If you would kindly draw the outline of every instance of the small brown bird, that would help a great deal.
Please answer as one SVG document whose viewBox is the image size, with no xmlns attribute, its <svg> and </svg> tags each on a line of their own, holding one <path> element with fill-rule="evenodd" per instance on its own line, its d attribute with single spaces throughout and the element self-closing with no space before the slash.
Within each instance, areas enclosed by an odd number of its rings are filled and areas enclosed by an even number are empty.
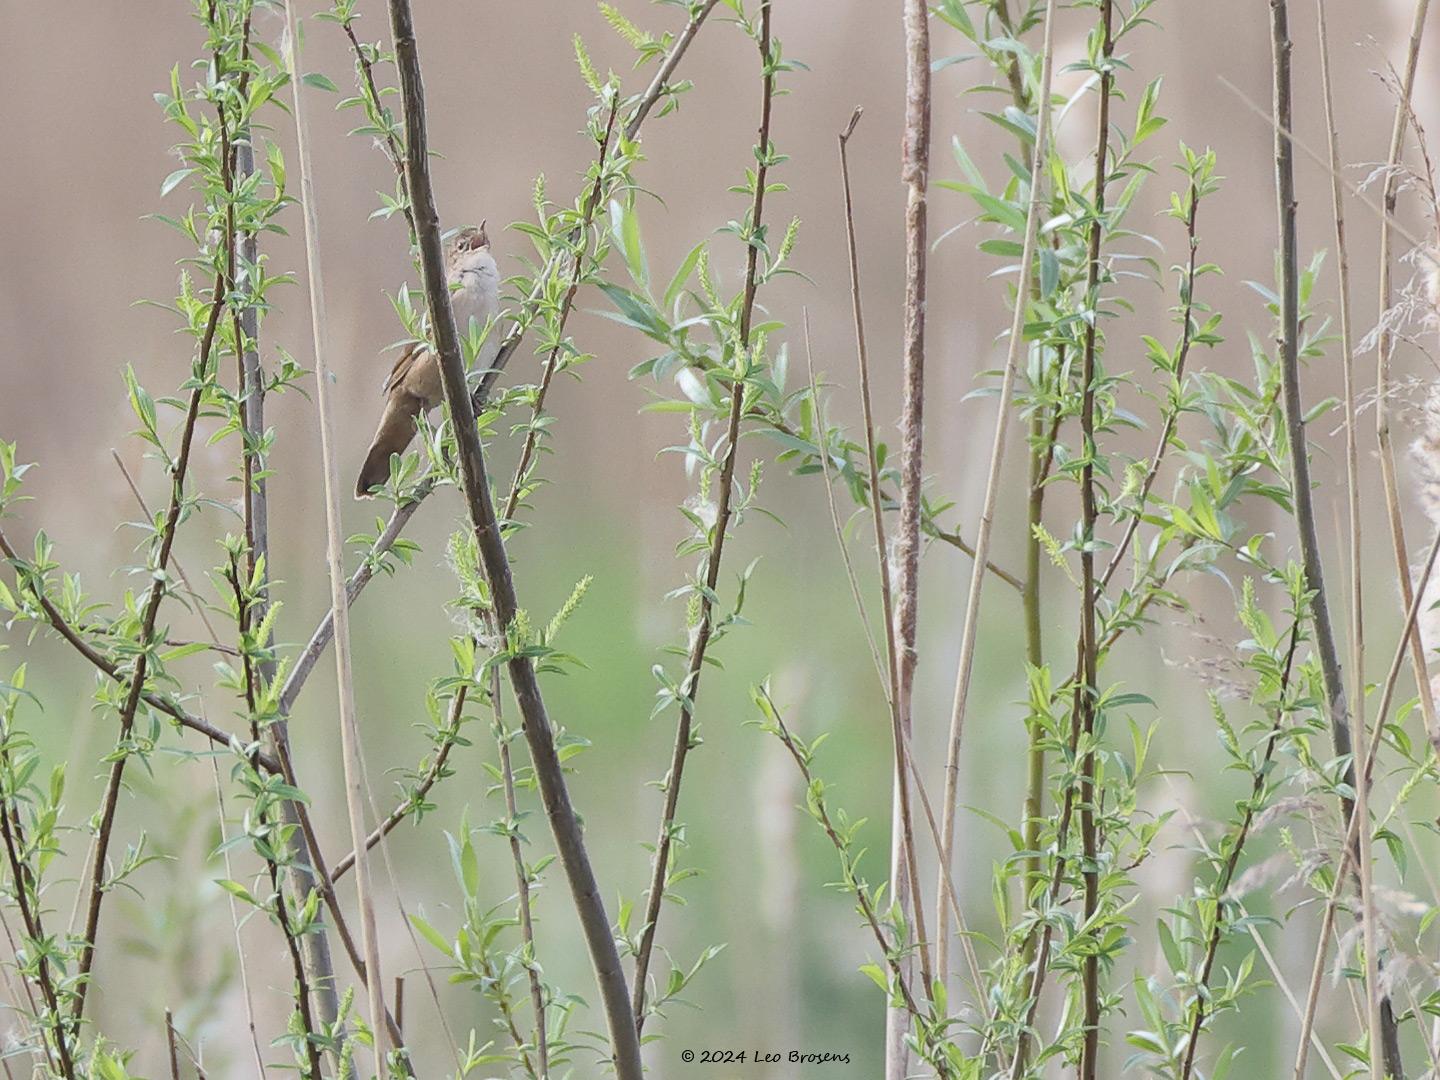
<svg viewBox="0 0 1440 1080">
<path fill-rule="evenodd" d="M 356 498 L 372 498 L 372 489 L 389 480 L 391 455 L 403 453 L 415 435 L 417 418 L 438 406 L 444 398 L 439 362 L 428 347 L 414 342 L 403 350 L 383 386 L 386 403 L 356 485 Z M 451 304 L 459 331 L 464 336 L 472 320 L 481 330 L 499 311 L 499 276 L 483 220 L 478 228 L 467 227 L 454 236 L 447 249 L 447 279 L 451 289 Z M 481 348 L 476 365 L 483 370 L 491 366 L 498 352 L 500 335 L 492 329 Z"/>
</svg>

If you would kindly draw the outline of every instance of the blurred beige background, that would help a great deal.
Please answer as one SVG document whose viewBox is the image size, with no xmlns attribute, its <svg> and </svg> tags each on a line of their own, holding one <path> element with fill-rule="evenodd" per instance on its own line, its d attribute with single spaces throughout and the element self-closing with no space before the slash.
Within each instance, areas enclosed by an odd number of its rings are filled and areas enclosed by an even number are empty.
<svg viewBox="0 0 1440 1080">
<path fill-rule="evenodd" d="M 59 559 L 105 599 L 119 596 L 134 534 L 115 527 L 136 513 L 109 450 L 140 466 L 119 376 L 129 362 L 157 395 L 183 377 L 189 348 L 166 313 L 133 301 L 171 297 L 184 240 L 143 215 L 182 208 L 184 189 L 159 200 L 173 139 L 150 95 L 203 46 L 184 3 L 6 3 L 0 56 L 7 148 L 0 216 L 0 435 L 40 465 L 9 528 L 24 544 L 42 526 L 57 542 Z M 704 1012 L 677 1011 L 652 1059 L 658 1076 L 678 1075 L 680 1047 L 760 1045 L 851 1052 L 854 1077 L 873 1074 L 881 1004 L 855 969 L 867 952 L 845 899 L 821 888 L 834 872 L 823 842 L 794 810 L 794 776 L 752 729 L 745 686 L 773 672 L 803 729 L 834 728 L 829 765 L 852 812 L 883 819 L 888 787 L 876 692 L 816 482 L 771 471 L 762 501 L 785 514 L 788 531 L 756 518 L 741 532 L 730 567 L 763 553 L 752 617 L 758 625 L 725 642 L 726 672 L 709 675 L 701 711 L 707 742 L 688 779 L 681 815 L 694 823 L 686 861 L 706 868 L 661 932 L 684 964 L 707 942 L 731 942 L 689 995 Z M 677 637 L 683 612 L 660 599 L 689 570 L 670 555 L 685 526 L 673 508 L 690 490 L 677 457 L 656 455 L 681 432 L 676 417 L 637 413 L 650 394 L 624 372 L 650 353 L 638 336 L 584 312 L 571 327 L 596 360 L 550 398 L 557 423 L 534 521 L 516 548 L 522 602 L 548 613 L 584 572 L 598 576 L 569 643 L 591 666 L 553 689 L 561 722 L 595 739 L 574 780 L 609 896 L 639 896 L 653 833 L 671 721 L 649 722 L 657 647 Z M 895 417 L 903 258 L 898 157 L 903 74 L 899 5 L 853 0 L 776 0 L 775 32 L 810 71 L 789 76 L 773 125 L 790 191 L 773 201 L 774 220 L 805 219 L 795 262 L 814 282 L 789 277 L 764 296 L 800 355 L 800 314 L 810 311 L 817 367 L 837 385 L 836 416 L 854 416 L 853 353 L 834 135 L 858 102 L 867 113 L 852 145 L 866 304 L 885 422 Z M 638 91 L 650 75 L 629 73 L 629 54 L 586 0 L 431 0 L 416 7 L 442 221 L 451 225 L 486 217 L 504 268 L 528 246 L 501 224 L 528 216 L 533 177 L 543 171 L 556 198 L 570 199 L 590 151 L 580 131 L 587 94 L 572 61 L 572 32 Z M 1260 0 L 1169 0 L 1128 43 L 1136 73 L 1123 78 L 1133 103 L 1144 80 L 1165 72 L 1161 111 L 1172 123 L 1150 146 L 1158 168 L 1132 224 L 1178 246 L 1179 223 L 1152 216 L 1168 202 L 1176 140 L 1217 149 L 1224 189 L 1201 210 L 1202 255 L 1224 265 L 1227 277 L 1204 282 L 1205 299 L 1226 314 L 1227 344 L 1204 362 L 1238 374 L 1250 369 L 1245 330 L 1268 337 L 1268 319 L 1244 279 L 1270 280 L 1274 239 L 1270 128 L 1220 82 L 1269 102 L 1268 5 Z M 142 1048 L 140 1067 L 157 1070 L 158 1011 L 170 1005 L 218 1062 L 237 1062 L 235 991 L 208 996 L 229 922 L 205 856 L 214 820 L 208 767 L 163 767 L 121 808 L 126 839 L 145 821 L 180 860 L 148 871 L 146 899 L 123 898 L 106 917 L 130 920 L 131 949 L 146 976 L 127 990 L 102 985 L 116 952 L 100 957 L 100 1020 Z M 364 454 L 397 326 L 385 296 L 410 274 L 401 224 L 366 221 L 393 178 L 383 157 L 317 92 L 309 92 L 346 483 Z M 701 33 L 681 72 L 696 83 L 678 113 L 647 125 L 639 182 L 665 200 L 641 203 L 651 265 L 667 275 L 690 246 L 743 209 L 728 189 L 750 157 L 757 107 L 753 46 L 718 18 Z M 994 399 L 960 400 L 997 358 L 993 340 L 1008 321 L 1004 290 L 972 227 L 941 243 L 931 263 L 927 467 L 969 535 L 983 484 Z M 448 668 L 443 540 L 460 507 L 448 494 L 426 505 L 413 533 L 426 547 L 415 568 L 375 585 L 355 611 L 371 777 L 419 759 L 423 688 Z M 325 605 L 318 443 L 312 403 L 295 393 L 272 401 L 276 574 L 287 583 L 281 639 L 302 642 Z M 1392 102 L 1373 71 L 1401 53 L 1410 4 L 1330 0 L 1343 154 L 1362 164 L 1384 158 Z M 439 830 L 499 813 L 477 764 L 488 738 L 479 724 L 459 775 L 444 786 L 433 825 L 395 845 L 408 905 L 451 927 L 453 891 Z M 1010 816 L 1018 808 L 1018 679 L 987 674 L 974 703 L 964 800 Z M 940 745 L 969 565 L 938 549 L 925 560 L 919 738 Z M 35 649 L 46 713 L 29 717 L 49 752 L 74 752 L 71 821 L 89 813 L 78 794 L 110 732 L 92 727 L 89 672 L 54 645 Z M 974 61 L 936 75 L 934 179 L 955 178 L 953 135 L 997 184 L 1011 142 L 976 113 L 995 99 L 966 92 L 986 72 Z M 295 729 L 320 803 L 339 797 L 329 661 L 307 691 Z M 555 870 L 539 935 L 547 974 L 581 995 L 593 994 Z M 1143 369 L 1142 331 L 1169 339 L 1173 274 L 1166 292 L 1130 285 L 1138 313 L 1112 334 L 1111 369 Z M 1323 149 L 1312 4 L 1294 4 L 1299 136 Z M 1351 200 L 1357 323 L 1374 322 L 1375 215 Z M 1327 175 L 1301 154 L 1302 250 L 1332 247 Z M 996 589 L 978 671 L 1019 672 L 1018 614 Z M 305 292 L 283 289 L 265 336 L 310 363 Z M 338 29 L 311 22 L 304 62 L 350 92 L 351 66 Z M 1394 640 L 1390 563 L 1377 531 L 1369 549 L 1377 648 Z M 1212 752 L 1213 736 L 1201 714 L 1165 717 L 1169 746 Z M 480 999 L 443 988 L 452 1029 L 489 1028 Z M 1422 121 L 1440 123 L 1435 50 L 1422 61 L 1416 100 Z M 971 216 L 961 196 L 933 192 L 932 237 Z M 679 28 L 676 10 L 625 0 L 616 5 L 648 29 Z M 288 239 L 266 242 L 273 270 L 302 268 L 298 212 Z M 415 954 L 389 907 L 386 960 L 392 971 L 415 967 Z M 229 443 L 203 451 L 200 474 L 221 494 L 235 448 Z M 256 990 L 272 1025 L 283 1009 L 284 969 L 272 965 Z M 216 558 L 203 525 L 179 549 L 193 577 Z M 412 977 L 412 1022 L 437 1046 L 433 1003 Z M 1310 399 L 1339 391 L 1334 351 L 1310 374 Z M 1064 14 L 1061 58 L 1078 55 L 1088 12 Z M 1193 631 L 1162 629 L 1157 638 L 1176 662 L 1196 647 Z M 1015 562 L 1018 499 L 1002 513 L 1001 560 Z M 1083 155 L 1089 125 L 1081 109 L 1060 135 L 1069 153 Z M 248 927 L 247 946 L 266 965 L 278 948 L 269 928 Z M 737 244 L 720 240 L 715 264 L 733 285 L 742 267 Z M 1184 888 L 1183 858 L 1149 870 L 1158 889 Z M 981 871 L 999 849 L 989 827 L 966 840 Z M 1191 672 L 1150 668 L 1145 677 L 1196 696 Z M 1340 469 L 1328 424 L 1318 436 L 1322 480 Z M 1213 633 L 1231 632 L 1224 586 L 1203 585 L 1216 599 Z M 386 33 L 383 2 L 368 0 L 361 36 Z M 936 23 L 935 57 L 965 51 L 959 35 Z M 1294 1024 L 1276 1013 L 1275 1060 L 1288 1057 Z M 376 510 L 346 500 L 350 531 L 370 529 Z M 1062 634 L 1072 615 L 1059 577 L 1050 588 L 1065 601 L 1046 622 Z M 491 851 L 497 903 L 507 895 L 508 862 Z M 988 912 L 986 873 L 971 880 L 975 910 Z M 1056 498 L 1051 531 L 1068 533 L 1066 497 Z M 256 32 L 277 43 L 282 20 L 270 12 Z M 1279 945 L 1282 958 L 1303 966 L 1306 943 Z M 527 823 L 538 852 L 548 839 L 538 813 Z M 1406 353 L 1403 368 L 1430 376 L 1429 360 Z M 184 813 L 160 811 L 188 784 Z M 342 846 L 343 818 L 335 814 L 328 842 Z M 158 470 L 145 464 L 147 491 L 160 491 Z M 211 512 L 208 535 L 232 526 Z"/>
</svg>

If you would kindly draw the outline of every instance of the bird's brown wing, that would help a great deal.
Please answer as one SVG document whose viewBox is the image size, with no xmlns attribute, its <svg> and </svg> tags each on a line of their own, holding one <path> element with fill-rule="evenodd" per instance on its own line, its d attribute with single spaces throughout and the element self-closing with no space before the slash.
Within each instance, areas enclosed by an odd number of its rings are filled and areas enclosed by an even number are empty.
<svg viewBox="0 0 1440 1080">
<path fill-rule="evenodd" d="M 404 382 L 422 351 L 424 347 L 421 343 L 413 342 L 405 347 L 396 361 L 382 388 L 382 394 L 388 394 L 396 387 Z"/>
</svg>

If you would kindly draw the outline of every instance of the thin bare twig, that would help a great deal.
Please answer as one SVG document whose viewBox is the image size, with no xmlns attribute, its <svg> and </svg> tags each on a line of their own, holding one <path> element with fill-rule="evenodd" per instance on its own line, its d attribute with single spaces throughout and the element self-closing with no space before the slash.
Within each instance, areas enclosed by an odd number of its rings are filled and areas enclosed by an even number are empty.
<svg viewBox="0 0 1440 1080">
<path fill-rule="evenodd" d="M 131 473 L 116 449 L 111 448 L 111 454 L 129 489 L 148 521 L 154 521 L 154 515 Z M 205 605 L 197 601 L 196 610 L 217 649 L 223 649 L 213 625 L 210 621 Z M 177 576 L 181 583 L 192 597 L 199 597 L 177 556 L 174 563 Z M 166 645 L 174 644 L 167 640 Z"/>
<path fill-rule="evenodd" d="M 1316 0 L 1323 103 L 1328 134 L 1333 212 L 1337 250 L 1341 341 L 1346 423 L 1346 477 L 1349 532 L 1349 617 L 1351 701 L 1351 743 L 1364 742 L 1365 718 L 1361 503 L 1360 499 L 1356 394 L 1348 248 L 1346 240 L 1343 188 L 1339 179 L 1343 161 L 1334 109 L 1325 0 Z M 1381 1055 L 1373 1050 L 1382 1031 L 1381 1003 L 1377 989 L 1377 944 L 1374 902 L 1362 895 L 1367 1021 L 1371 1042 L 1370 1062 L 1372 1077 L 1380 1080 Z M 1362 881 L 1367 895 L 1372 881 L 1368 837 L 1362 837 Z M 1423 670 L 1417 668 L 1423 712 L 1428 721 L 1434 711 Z M 1354 813 L 1362 820 L 1369 821 L 1367 785 L 1358 785 Z M 1412 640 L 1412 648 L 1419 647 L 1419 635 Z"/>
<path fill-rule="evenodd" d="M 1341 174 L 1339 178 L 1347 194 L 1371 211 L 1379 221 L 1387 221 L 1394 235 L 1417 247 L 1417 255 L 1430 266 L 1440 266 L 1440 259 L 1431 256 L 1424 250 L 1426 243 L 1409 230 L 1394 214 L 1387 211 L 1356 185 L 1347 180 Z M 1271 112 L 1248 96 L 1233 83 L 1223 76 L 1217 76 L 1217 81 L 1259 118 L 1265 121 L 1272 131 L 1279 126 Z M 1327 159 L 1292 131 L 1289 136 L 1290 143 L 1329 175 L 1331 171 Z"/>
<path fill-rule="evenodd" d="M 430 994 L 443 1035 L 443 1044 L 450 1050 L 457 1072 L 463 1072 L 460 1050 L 439 997 L 439 991 L 411 915 L 406 906 L 400 877 L 393 864 L 389 846 L 382 842 L 379 846 L 382 862 L 396 910 L 415 955 L 416 961 Z M 380 812 L 374 797 L 367 770 L 362 759 L 361 774 L 364 789 L 371 814 L 378 819 Z M 409 1054 L 398 1020 L 387 1018 L 394 1042 L 404 1053 Z M 413 1066 L 408 1057 L 404 1060 L 407 1076 L 415 1076 Z"/>
<path fill-rule="evenodd" d="M 848 161 L 848 144 L 863 114 L 863 109 L 857 105 L 846 128 L 838 137 L 851 289 L 852 312 L 855 334 L 870 497 L 870 505 L 879 575 L 886 650 L 885 684 L 887 702 L 894 713 L 899 698 L 896 641 L 891 577 L 881 492 L 871 389 L 870 369 L 862 303 L 858 253 Z"/>
<path fill-rule="evenodd" d="M 887 669 L 893 675 L 893 665 L 882 662 L 870 625 L 869 618 L 839 518 L 833 479 L 827 457 L 822 456 L 822 467 L 834 534 L 841 551 L 857 610 L 892 722 L 892 737 L 895 733 L 893 697 L 886 683 Z M 953 879 L 948 873 L 943 880 L 941 902 L 948 904 L 961 934 L 962 946 L 966 952 L 977 1001 L 986 1001 L 980 969 L 968 936 L 968 928 L 959 905 Z M 938 824 L 909 739 L 901 731 L 902 741 L 895 749 L 897 761 L 903 760 L 922 804 L 932 840 L 938 851 L 940 844 Z M 805 318 L 807 374 L 818 426 L 823 433 L 825 427 L 824 411 L 820 402 L 811 356 L 807 310 Z M 887 609 L 889 605 L 888 561 L 883 557 L 883 542 L 880 548 L 880 572 Z M 886 619 L 887 656 L 893 658 L 893 623 Z M 861 111 L 857 108 L 850 127 L 844 135 L 849 135 Z M 853 216 L 847 213 L 847 227 L 853 229 Z M 862 366 L 868 381 L 868 363 Z"/>
<path fill-rule="evenodd" d="M 1325 582 L 1312 493 L 1299 367 L 1300 333 L 1298 240 L 1293 147 L 1288 136 L 1293 127 L 1292 109 L 1291 44 L 1288 26 L 1288 0 L 1271 0 L 1271 37 L 1274 66 L 1275 161 L 1280 250 L 1280 352 L 1283 404 L 1290 454 L 1292 498 L 1310 604 L 1315 643 L 1327 700 L 1332 742 L 1336 756 L 1348 756 L 1352 749 L 1351 726 L 1364 720 L 1350 715 Z M 1393 1017 L 1382 1000 L 1375 969 L 1376 956 L 1370 874 L 1369 829 L 1359 833 L 1359 856 L 1363 919 L 1366 934 L 1365 979 L 1373 1080 L 1382 1080 L 1379 1047 L 1385 1048 L 1385 1065 L 1394 1077 L 1403 1075 Z M 1356 805 L 1342 797 L 1342 813 L 1354 816 L 1366 815 L 1364 785 L 1356 785 Z M 1353 763 L 1348 776 L 1354 777 Z"/>
<path fill-rule="evenodd" d="M 881 595 L 882 618 L 886 648 L 884 668 L 879 673 L 890 717 L 896 764 L 908 763 L 911 778 L 919 795 L 938 852 L 941 845 L 934 812 L 912 752 L 908 735 L 899 721 L 897 647 L 890 563 L 885 529 L 871 388 L 871 377 L 862 301 L 858 252 L 849 169 L 848 146 L 864 110 L 857 105 L 845 130 L 838 135 L 839 154 L 857 357 L 875 551 Z M 942 902 L 948 902 L 958 927 L 966 928 L 952 880 L 948 874 L 942 874 Z M 962 941 L 975 985 L 977 1000 L 985 1001 L 979 967 L 967 936 Z M 837 536 L 844 550 L 826 461 L 826 479 Z M 869 636 L 869 624 L 857 591 L 856 601 Z M 807 364 L 809 354 L 807 321 Z"/>
<path fill-rule="evenodd" d="M 397 1027 L 403 1032 L 405 997 L 404 999 L 405 980 L 403 975 L 397 975 L 394 980 L 394 1015 Z"/>
<path fill-rule="evenodd" d="M 1336 236 L 1340 326 L 1346 421 L 1346 471 L 1349 548 L 1350 603 L 1349 607 L 1351 703 L 1352 714 L 1362 713 L 1364 708 L 1364 660 L 1361 505 L 1359 471 L 1356 390 L 1349 261 L 1341 170 L 1343 161 L 1335 115 L 1326 6 L 1325 0 L 1316 0 L 1323 100 L 1328 134 L 1333 212 Z"/>
<path fill-rule="evenodd" d="M 11 954 L 12 964 L 4 966 L 3 975 L 11 1004 L 18 1004 L 20 994 L 16 992 L 16 988 L 13 976 L 21 963 L 19 947 L 2 907 L 0 907 L 0 930 L 3 934 Z M 32 1015 L 38 1015 L 39 1009 L 29 982 L 22 977 L 19 984 Z"/>
<path fill-rule="evenodd" d="M 881 657 L 859 582 L 844 536 L 844 529 L 840 519 L 828 451 L 825 446 L 827 423 L 815 376 L 808 309 L 802 311 L 805 346 L 806 369 L 810 398 L 813 403 L 816 427 L 821 445 L 820 460 L 830 518 L 841 556 L 846 576 L 870 654 L 882 687 L 882 692 L 888 708 L 893 709 L 893 699 L 885 665 Z M 888 579 L 883 585 L 888 609 Z"/>
<path fill-rule="evenodd" d="M 172 1080 L 181 1080 L 176 1036 L 171 1009 L 167 1008 L 164 1011 L 164 1017 L 167 1037 L 170 1072 Z"/>
</svg>

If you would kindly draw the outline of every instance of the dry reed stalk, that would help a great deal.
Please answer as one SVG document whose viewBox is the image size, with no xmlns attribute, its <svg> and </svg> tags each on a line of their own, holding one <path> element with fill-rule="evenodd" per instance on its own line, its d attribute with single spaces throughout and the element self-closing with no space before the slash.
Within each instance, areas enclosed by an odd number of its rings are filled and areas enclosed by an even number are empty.
<svg viewBox="0 0 1440 1080">
<path fill-rule="evenodd" d="M 356 857 L 356 885 L 366 972 L 366 987 L 373 1034 L 373 1066 L 376 1077 L 386 1075 L 388 1031 L 372 885 L 364 842 L 366 837 L 361 752 L 362 739 L 356 714 L 344 569 L 344 546 L 338 461 L 334 431 L 331 370 L 329 366 L 328 331 L 319 243 L 319 226 L 300 73 L 298 69 L 295 0 L 285 0 L 289 49 L 287 55 L 294 97 L 294 114 L 301 188 L 313 342 L 316 366 L 315 378 L 324 483 L 328 572 L 331 588 L 342 756 L 348 825 Z"/>
</svg>

